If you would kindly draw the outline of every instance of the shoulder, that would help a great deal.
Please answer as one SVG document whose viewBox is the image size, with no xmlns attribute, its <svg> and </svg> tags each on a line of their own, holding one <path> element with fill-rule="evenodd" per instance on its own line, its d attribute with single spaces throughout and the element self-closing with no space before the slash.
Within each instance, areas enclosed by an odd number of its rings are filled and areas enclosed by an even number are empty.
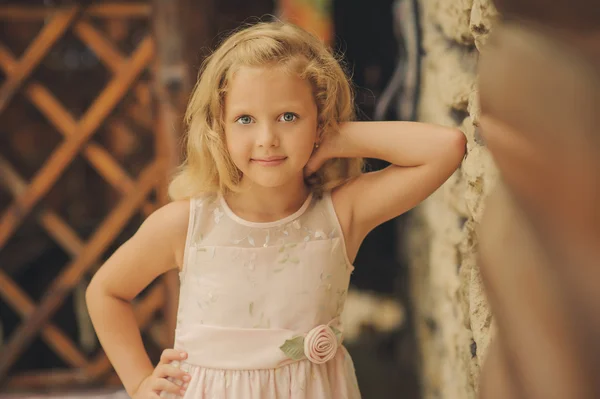
<svg viewBox="0 0 600 399">
<path fill-rule="evenodd" d="M 163 206 L 151 214 L 144 222 L 136 234 L 137 238 L 158 247 L 163 247 L 171 252 L 175 258 L 177 265 L 181 267 L 186 240 L 190 215 L 190 199 L 185 199 L 171 202 Z"/>
<path fill-rule="evenodd" d="M 163 206 L 151 214 L 142 225 L 143 228 L 154 232 L 161 236 L 187 232 L 190 210 L 190 200 L 188 199 L 171 202 Z"/>
</svg>

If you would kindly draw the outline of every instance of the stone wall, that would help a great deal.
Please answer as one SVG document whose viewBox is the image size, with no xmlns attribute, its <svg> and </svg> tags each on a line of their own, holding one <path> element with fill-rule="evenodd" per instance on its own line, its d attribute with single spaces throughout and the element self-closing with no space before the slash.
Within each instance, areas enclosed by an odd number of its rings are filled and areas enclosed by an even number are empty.
<svg viewBox="0 0 600 399">
<path fill-rule="evenodd" d="M 420 346 L 423 398 L 466 399 L 476 397 L 479 370 L 490 340 L 492 319 L 483 291 L 476 260 L 477 239 L 476 228 L 482 214 L 483 200 L 493 187 L 497 179 L 496 169 L 477 132 L 479 109 L 477 99 L 476 76 L 479 51 L 485 42 L 497 13 L 489 0 L 421 0 L 421 7 L 424 56 L 422 68 L 423 76 L 419 109 L 419 120 L 460 127 L 468 137 L 468 153 L 461 167 L 446 184 L 415 210 L 412 228 L 408 244 L 411 261 L 411 293 L 416 316 L 415 323 Z"/>
</svg>

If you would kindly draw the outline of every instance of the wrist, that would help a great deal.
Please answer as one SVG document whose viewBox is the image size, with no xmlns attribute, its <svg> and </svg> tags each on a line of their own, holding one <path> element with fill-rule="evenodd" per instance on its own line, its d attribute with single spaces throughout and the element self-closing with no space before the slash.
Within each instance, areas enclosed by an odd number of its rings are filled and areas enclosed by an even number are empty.
<svg viewBox="0 0 600 399">
<path fill-rule="evenodd" d="M 136 384 L 134 384 L 132 389 L 130 390 L 132 391 L 127 393 L 132 397 L 140 391 L 140 389 L 143 385 L 146 380 L 151 377 L 152 374 L 151 373 L 147 375 L 146 375 L 139 380 Z"/>
<path fill-rule="evenodd" d="M 360 136 L 365 134 L 364 128 L 360 127 L 361 122 L 344 122 L 338 131 L 332 134 L 333 143 L 332 148 L 333 154 L 332 158 L 354 158 L 363 157 L 360 140 L 363 138 Z"/>
</svg>

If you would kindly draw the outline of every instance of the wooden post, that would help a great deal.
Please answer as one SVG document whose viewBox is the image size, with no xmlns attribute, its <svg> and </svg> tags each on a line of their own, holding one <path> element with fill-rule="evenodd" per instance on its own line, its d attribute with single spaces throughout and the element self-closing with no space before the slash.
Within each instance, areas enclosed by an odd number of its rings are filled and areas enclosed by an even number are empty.
<svg viewBox="0 0 600 399">
<path fill-rule="evenodd" d="M 214 8 L 213 0 L 152 0 L 153 16 L 152 21 L 156 50 L 154 85 L 156 105 L 157 146 L 158 156 L 164 160 L 167 167 L 163 183 L 157 191 L 158 201 L 162 205 L 169 201 L 167 189 L 171 174 L 181 160 L 182 149 L 177 146 L 184 132 L 183 119 L 189 95 L 194 84 L 195 66 L 190 66 L 190 61 L 196 58 L 192 54 L 199 53 L 197 45 L 209 42 L 213 35 Z M 166 274 L 163 280 L 166 288 L 164 315 L 168 336 L 166 340 L 171 346 L 174 340 L 174 333 L 178 303 L 179 282 L 177 273 L 173 271 Z M 191 35 L 192 30 L 196 35 Z"/>
</svg>

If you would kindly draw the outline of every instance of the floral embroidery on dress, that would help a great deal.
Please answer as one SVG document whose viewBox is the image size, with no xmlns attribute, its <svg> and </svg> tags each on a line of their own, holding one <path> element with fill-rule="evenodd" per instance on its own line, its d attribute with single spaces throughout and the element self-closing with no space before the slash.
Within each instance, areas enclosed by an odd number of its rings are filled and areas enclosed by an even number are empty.
<svg viewBox="0 0 600 399">
<path fill-rule="evenodd" d="M 216 224 L 218 224 L 223 216 L 224 216 L 224 214 L 221 210 L 220 208 L 215 208 L 213 212 L 214 216 L 214 220 Z"/>
</svg>

